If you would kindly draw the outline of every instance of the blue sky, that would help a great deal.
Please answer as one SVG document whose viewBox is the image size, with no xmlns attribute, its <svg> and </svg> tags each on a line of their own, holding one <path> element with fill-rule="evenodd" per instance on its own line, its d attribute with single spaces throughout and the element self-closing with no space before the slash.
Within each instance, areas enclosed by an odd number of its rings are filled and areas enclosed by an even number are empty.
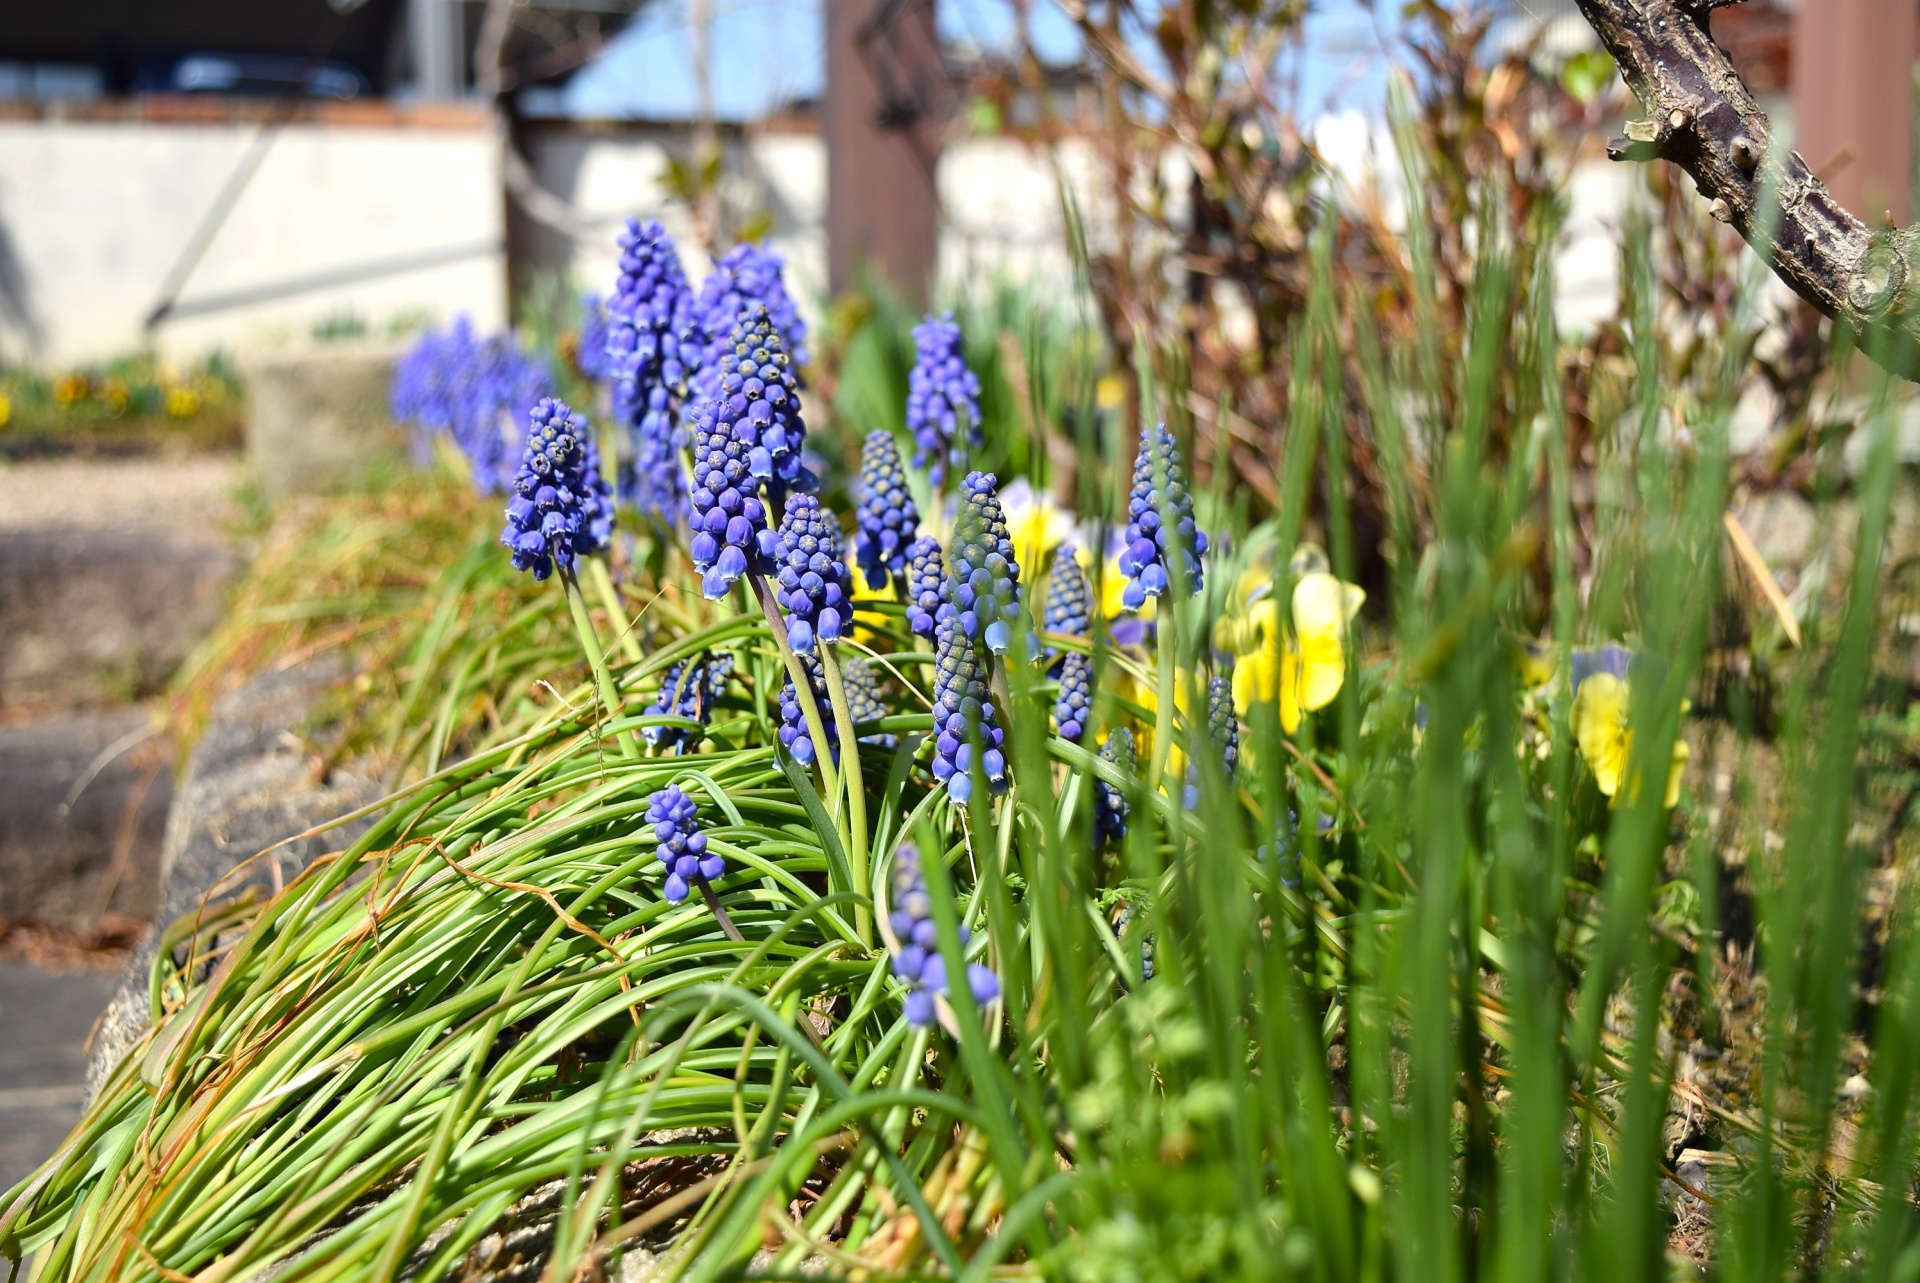
<svg viewBox="0 0 1920 1283">
<path fill-rule="evenodd" d="M 823 0 L 713 0 L 716 110 L 722 120 L 751 120 L 783 102 L 819 95 L 825 78 Z M 563 106 L 568 115 L 602 118 L 685 119 L 694 115 L 696 101 L 686 0 L 654 0 L 595 62 L 578 73 L 564 91 Z M 1340 106 L 1366 105 L 1379 99 L 1379 60 L 1365 55 L 1378 44 L 1369 20 L 1356 2 L 1313 21 L 1313 50 L 1302 69 L 1305 102 L 1316 107 L 1338 89 Z M 938 18 L 945 38 L 984 49 L 1003 49 L 1011 42 L 1011 16 L 1003 0 L 939 0 Z M 1055 6 L 1043 3 L 1035 7 L 1034 34 L 1042 55 L 1051 59 L 1071 58 L 1079 45 L 1071 23 Z"/>
</svg>

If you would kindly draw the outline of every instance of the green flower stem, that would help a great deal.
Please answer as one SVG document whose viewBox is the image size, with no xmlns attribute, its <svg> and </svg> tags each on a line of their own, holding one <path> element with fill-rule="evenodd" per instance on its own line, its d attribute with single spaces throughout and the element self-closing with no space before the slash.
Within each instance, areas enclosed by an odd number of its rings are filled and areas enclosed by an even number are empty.
<svg viewBox="0 0 1920 1283">
<path fill-rule="evenodd" d="M 1156 725 L 1146 790 L 1150 796 L 1159 792 L 1173 740 L 1177 700 L 1177 646 L 1174 617 L 1176 612 L 1164 602 L 1156 613 L 1158 618 L 1157 637 L 1158 677 Z"/>
<path fill-rule="evenodd" d="M 708 908 L 727 937 L 737 943 L 744 943 L 744 937 L 725 910 L 707 878 L 702 875 L 697 875 L 694 880 Z"/>
<path fill-rule="evenodd" d="M 592 670 L 609 723 L 620 716 L 623 706 L 618 692 L 612 680 L 577 579 L 571 570 L 563 570 L 560 574 L 574 625 L 586 657 Z M 617 742 L 623 758 L 637 758 L 640 750 L 631 733 L 618 736 Z"/>
<path fill-rule="evenodd" d="M 816 747 L 816 764 L 821 775 L 823 796 L 836 821 L 836 827 L 840 828 L 839 809 L 838 776 L 831 762 L 830 743 L 825 732 L 824 722 L 813 694 L 812 684 L 798 656 L 791 647 L 783 619 L 764 575 L 750 570 L 747 575 L 788 669 L 811 737 Z M 847 833 L 840 831 L 843 846 L 847 844 Z"/>
<path fill-rule="evenodd" d="M 869 884 L 868 828 L 858 740 L 836 653 L 822 643 L 822 668 L 841 744 L 841 766 L 847 789 L 850 841 L 848 845 L 848 857 L 856 889 L 865 889 Z M 868 945 L 872 940 L 872 909 L 863 901 L 856 904 L 856 931 Z"/>
<path fill-rule="evenodd" d="M 615 633 L 615 640 L 627 662 L 638 664 L 645 658 L 604 559 L 597 557 L 587 560 L 588 575 L 595 593 L 608 616 Z"/>
</svg>

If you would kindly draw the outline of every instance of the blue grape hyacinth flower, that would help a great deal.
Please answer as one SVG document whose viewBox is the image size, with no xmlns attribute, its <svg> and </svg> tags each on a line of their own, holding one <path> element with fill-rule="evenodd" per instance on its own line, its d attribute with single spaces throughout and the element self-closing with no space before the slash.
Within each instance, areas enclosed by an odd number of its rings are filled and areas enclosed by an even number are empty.
<svg viewBox="0 0 1920 1283">
<path fill-rule="evenodd" d="M 1043 612 L 1043 631 L 1059 635 L 1086 636 L 1091 629 L 1092 591 L 1071 544 L 1064 544 L 1055 551 L 1046 582 L 1046 595 Z M 1082 738 L 1091 716 L 1093 666 L 1091 656 L 1077 651 L 1064 652 L 1049 648 L 1050 673 L 1060 681 L 1053 715 L 1060 736 L 1077 743 Z"/>
<path fill-rule="evenodd" d="M 677 661 L 666 670 L 654 701 L 646 710 L 649 714 L 674 716 L 694 721 L 703 726 L 710 724 L 714 706 L 723 693 L 734 664 L 732 654 L 704 652 L 699 655 Z M 652 748 L 667 753 L 686 753 L 696 746 L 701 737 L 698 731 L 679 726 L 651 725 L 642 729 L 641 734 Z"/>
<path fill-rule="evenodd" d="M 943 484 L 948 467 L 960 468 L 971 450 L 978 450 L 983 442 L 980 426 L 980 382 L 964 361 L 960 330 L 950 312 L 942 316 L 929 315 L 913 330 L 917 359 L 910 371 L 906 421 L 917 442 L 915 465 L 926 470 L 935 489 Z"/>
<path fill-rule="evenodd" d="M 841 661 L 842 677 L 849 714 L 855 724 L 875 722 L 889 715 L 890 710 L 882 698 L 880 680 L 872 664 L 862 658 L 851 657 Z M 860 737 L 861 742 L 875 744 L 891 749 L 898 745 L 898 737 L 892 734 L 877 733 Z"/>
<path fill-rule="evenodd" d="M 950 590 L 953 608 L 967 637 L 1002 655 L 1011 642 L 1011 622 L 1017 619 L 1021 603 L 1019 567 L 1003 511 L 997 498 L 995 474 L 975 471 L 964 478 L 950 557 Z"/>
<path fill-rule="evenodd" d="M 1068 652 L 1058 663 L 1058 689 L 1054 711 L 1054 717 L 1058 733 L 1063 738 L 1078 744 L 1084 734 L 1092 717 L 1092 656 L 1078 652 Z"/>
<path fill-rule="evenodd" d="M 818 757 L 818 747 L 814 744 L 797 689 L 789 673 L 778 695 L 778 710 L 781 721 L 777 734 L 782 746 L 803 766 L 811 766 Z M 828 749 L 834 761 L 839 759 L 839 742 L 835 717 L 819 656 L 803 653 L 798 659 L 808 678 L 814 701 L 822 721 L 822 730 L 829 742 Z"/>
<path fill-rule="evenodd" d="M 1095 845 L 1103 845 L 1124 840 L 1128 829 L 1130 806 L 1127 793 L 1096 775 L 1094 779 L 1094 809 Z M 1123 727 L 1110 732 L 1099 751 L 1101 759 L 1114 765 L 1124 774 L 1131 775 L 1138 769 L 1137 753 L 1131 731 Z"/>
<path fill-rule="evenodd" d="M 877 430 L 869 433 L 864 444 L 856 497 L 856 557 L 870 587 L 877 591 L 887 587 L 891 576 L 905 574 L 909 547 L 921 517 L 908 489 L 906 473 L 896 442 L 889 432 Z"/>
<path fill-rule="evenodd" d="M 589 379 L 598 382 L 610 379 L 611 367 L 607 354 L 608 320 L 606 300 L 596 293 L 587 293 L 581 297 L 581 313 L 574 362 L 577 369 Z"/>
<path fill-rule="evenodd" d="M 427 332 L 396 364 L 389 405 L 397 421 L 415 425 L 416 452 L 424 457 L 434 437 L 444 435 L 453 441 L 467 459 L 475 488 L 482 495 L 511 491 L 519 426 L 533 406 L 553 392 L 546 363 L 522 352 L 511 334 L 477 337 L 468 318 L 460 316 L 445 333 Z"/>
<path fill-rule="evenodd" d="M 912 633 L 930 640 L 934 638 L 938 618 L 951 610 L 948 578 L 942 549 L 937 539 L 923 535 L 908 546 L 906 618 Z"/>
<path fill-rule="evenodd" d="M 695 417 L 692 490 L 688 498 L 692 533 L 689 550 L 696 569 L 703 573 L 703 593 L 713 601 L 723 598 L 736 580 L 751 568 L 769 569 L 779 549 L 778 538 L 768 526 L 764 491 L 777 480 L 776 443 L 798 473 L 797 437 L 803 433 L 784 353 L 779 352 L 762 307 L 756 316 L 743 320 L 736 336 L 740 341 L 727 359 L 729 396 L 700 406 Z M 775 350 L 757 344 L 774 342 Z"/>
<path fill-rule="evenodd" d="M 774 597 L 784 610 L 789 644 L 797 654 L 810 654 L 817 644 L 836 645 L 851 616 L 852 585 L 844 559 L 840 529 L 833 517 L 811 493 L 789 495 L 778 533 L 777 570 Z"/>
<path fill-rule="evenodd" d="M 689 363 L 690 396 L 697 401 L 720 395 L 721 362 L 731 346 L 731 337 L 740 321 L 757 307 L 765 308 L 795 366 L 804 366 L 810 360 L 806 345 L 807 327 L 785 285 L 783 257 L 758 245 L 739 244 L 717 261 L 700 286 L 692 306 L 694 342 L 700 355 Z"/>
<path fill-rule="evenodd" d="M 764 305 L 755 305 L 737 324 L 727 350 L 719 359 L 720 380 L 717 395 L 721 416 L 750 428 L 757 446 L 765 452 L 764 458 L 756 457 L 756 472 L 776 502 L 782 500 L 789 489 L 812 491 L 817 481 L 803 461 L 806 432 L 798 394 L 799 386 L 785 344 Z"/>
<path fill-rule="evenodd" d="M 695 421 L 689 514 L 692 533 L 689 550 L 695 569 L 703 573 L 702 593 L 711 600 L 723 599 L 735 581 L 752 567 L 767 565 L 778 546 L 767 524 L 767 510 L 760 491 L 771 466 L 751 424 L 723 416 L 721 403 L 711 401 L 699 408 Z"/>
<path fill-rule="evenodd" d="M 630 217 L 618 238 L 620 257 L 614 292 L 608 300 L 603 359 L 612 388 L 615 411 L 628 424 L 632 450 L 621 475 L 621 496 L 639 511 L 671 523 L 681 514 L 687 491 L 677 457 L 676 432 L 686 388 L 686 347 L 692 344 L 693 299 L 672 240 L 657 221 L 642 223 Z"/>
<path fill-rule="evenodd" d="M 649 795 L 645 818 L 653 825 L 658 857 L 667 869 L 663 896 L 674 905 L 684 902 L 695 882 L 710 882 L 724 876 L 725 864 L 723 857 L 709 851 L 707 836 L 700 831 L 697 806 L 693 799 L 676 785 L 670 785 Z"/>
<path fill-rule="evenodd" d="M 1235 709 L 1232 680 L 1229 676 L 1217 674 L 1209 678 L 1206 693 L 1206 712 L 1208 737 L 1216 751 L 1226 779 L 1231 785 L 1237 768 L 1239 737 L 1239 725 Z M 1189 812 L 1198 808 L 1200 794 L 1197 767 L 1190 767 L 1184 791 L 1184 805 Z"/>
<path fill-rule="evenodd" d="M 936 632 L 936 667 L 932 714 L 935 745 L 932 770 L 936 780 L 944 782 L 953 801 L 965 805 L 971 797 L 973 765 L 977 742 L 980 769 L 992 793 L 1003 793 L 1007 785 L 1003 730 L 999 727 L 983 663 L 954 615 L 939 620 Z"/>
<path fill-rule="evenodd" d="M 1173 558 L 1177 556 L 1185 587 L 1190 594 L 1199 592 L 1203 586 L 1202 559 L 1208 550 L 1208 539 L 1195 525 L 1192 502 L 1174 437 L 1163 424 L 1141 436 L 1134 469 L 1124 547 L 1118 567 L 1128 581 L 1121 598 L 1127 611 L 1139 611 L 1148 598 L 1162 595 L 1171 589 Z"/>
<path fill-rule="evenodd" d="M 896 943 L 891 965 L 894 974 L 909 988 L 903 1011 L 910 1025 L 923 1028 L 931 1025 L 936 1017 L 936 998 L 947 991 L 946 965 L 939 949 L 936 926 L 917 847 L 908 842 L 897 848 L 891 873 L 888 922 Z M 968 989 L 975 1003 L 983 1006 L 1000 996 L 999 981 L 991 969 L 979 963 L 968 963 L 967 972 Z M 971 940 L 970 930 L 962 923 L 956 931 L 963 949 Z"/>
<path fill-rule="evenodd" d="M 1055 550 L 1048 570 L 1042 618 L 1042 631 L 1069 636 L 1086 636 L 1090 632 L 1092 616 L 1092 591 L 1086 575 L 1078 561 L 1076 548 L 1068 542 Z"/>
<path fill-rule="evenodd" d="M 547 579 L 557 566 L 563 573 L 570 572 L 580 558 L 603 551 L 612 533 L 612 495 L 600 475 L 597 449 L 586 421 L 557 399 L 546 398 L 534 406 L 521 466 L 515 477 L 500 542 L 511 551 L 514 568 L 532 572 L 537 580 Z"/>
</svg>

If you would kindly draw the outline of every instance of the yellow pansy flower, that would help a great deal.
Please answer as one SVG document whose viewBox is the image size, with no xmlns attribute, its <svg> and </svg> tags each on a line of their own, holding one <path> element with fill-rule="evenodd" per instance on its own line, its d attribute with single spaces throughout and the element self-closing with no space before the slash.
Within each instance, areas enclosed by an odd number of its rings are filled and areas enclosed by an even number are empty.
<svg viewBox="0 0 1920 1283">
<path fill-rule="evenodd" d="M 1576 655 L 1576 686 L 1572 720 L 1576 744 L 1602 794 L 1617 804 L 1632 756 L 1633 730 L 1629 723 L 1631 691 L 1624 648 L 1612 644 L 1596 653 L 1596 660 Z M 1662 804 L 1669 808 L 1676 806 L 1690 750 L 1684 739 L 1675 738 Z"/>
<path fill-rule="evenodd" d="M 1235 592 L 1248 601 L 1241 619 L 1222 631 L 1231 648 L 1241 656 L 1234 673 L 1234 702 L 1243 715 L 1256 703 L 1278 700 L 1282 727 L 1290 734 L 1298 728 L 1304 713 L 1330 705 L 1345 684 L 1347 629 L 1366 599 L 1364 590 L 1314 566 L 1317 561 L 1295 557 L 1295 564 L 1306 569 L 1294 583 L 1290 620 L 1283 625 L 1277 603 L 1270 596 L 1271 577 L 1263 586 L 1252 582 L 1256 571 L 1249 571 Z"/>
<path fill-rule="evenodd" d="M 1074 515 L 1056 502 L 1050 494 L 1036 490 L 1025 477 L 1014 480 L 998 493 L 1023 581 L 1033 582 L 1044 572 L 1050 554 L 1073 534 Z"/>
<path fill-rule="evenodd" d="M 11 400 L 5 393 L 0 393 L 0 426 L 4 426 L 12 419 L 12 405 Z"/>
</svg>

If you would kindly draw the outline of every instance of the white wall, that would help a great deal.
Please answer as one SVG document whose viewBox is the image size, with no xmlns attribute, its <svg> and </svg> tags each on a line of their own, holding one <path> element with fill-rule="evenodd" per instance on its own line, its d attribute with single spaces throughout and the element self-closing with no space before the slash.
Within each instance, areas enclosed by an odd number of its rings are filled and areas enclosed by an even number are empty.
<svg viewBox="0 0 1920 1283">
<path fill-rule="evenodd" d="M 351 311 L 374 323 L 415 311 L 444 317 L 465 310 L 485 325 L 501 325 L 505 314 L 503 214 L 497 146 L 486 127 L 354 125 L 287 124 L 274 135 L 254 176 L 179 294 L 182 304 L 331 273 L 352 273 L 416 256 L 459 254 L 458 260 L 402 270 L 164 323 L 151 336 L 160 351 L 194 356 L 216 345 L 242 350 L 303 338 L 318 320 Z M 178 257 L 259 132 L 257 124 L 0 119 L 0 356 L 59 366 L 125 354 L 148 341 L 141 326 Z"/>
</svg>

